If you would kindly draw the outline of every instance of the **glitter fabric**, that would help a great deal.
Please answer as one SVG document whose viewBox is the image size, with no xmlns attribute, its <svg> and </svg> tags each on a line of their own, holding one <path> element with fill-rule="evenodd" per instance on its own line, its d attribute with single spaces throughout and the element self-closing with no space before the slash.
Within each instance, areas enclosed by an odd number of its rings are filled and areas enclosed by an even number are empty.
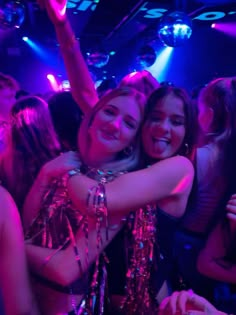
<svg viewBox="0 0 236 315">
<path fill-rule="evenodd" d="M 67 174 L 60 179 L 53 181 L 43 199 L 42 206 L 37 217 L 33 221 L 29 229 L 26 234 L 25 239 L 31 239 L 31 242 L 36 245 L 48 248 L 57 249 L 62 246 L 65 248 L 70 243 L 69 240 L 73 239 L 73 235 L 77 232 L 79 228 L 83 226 L 84 218 L 80 211 L 74 207 L 68 195 L 67 187 L 66 186 L 68 178 Z"/>
<path fill-rule="evenodd" d="M 105 184 L 120 176 L 124 172 L 118 172 L 114 173 L 109 171 L 100 170 L 83 166 L 81 170 L 74 170 L 70 171 L 61 178 L 54 181 L 43 198 L 42 206 L 37 216 L 33 221 L 29 229 L 26 234 L 25 239 L 30 241 L 34 244 L 43 247 L 54 249 L 56 250 L 44 260 L 43 266 L 50 262 L 50 259 L 59 251 L 65 249 L 68 245 L 73 244 L 75 256 L 75 259 L 78 263 L 81 273 L 83 273 L 80 260 L 80 251 L 76 244 L 75 235 L 80 228 L 84 233 L 85 244 L 88 243 L 88 232 L 87 215 L 83 215 L 79 210 L 74 207 L 68 195 L 67 186 L 68 177 L 82 173 L 91 178 L 96 180 L 97 184 L 89 189 L 88 194 L 88 201 L 87 208 L 91 206 L 96 218 L 97 244 L 97 258 L 90 276 L 89 288 L 87 291 L 79 306 L 73 302 L 74 289 L 69 285 L 69 290 L 71 297 L 72 307 L 74 314 L 89 315 L 100 315 L 105 314 L 106 310 L 107 284 L 107 273 L 106 269 L 107 259 L 104 253 L 99 256 L 100 245 L 103 243 L 100 230 L 103 223 L 106 227 L 106 238 L 108 238 L 108 213 L 106 203 Z M 85 255 L 88 255 L 89 248 L 87 248 Z"/>
<path fill-rule="evenodd" d="M 154 295 L 151 290 L 150 283 L 150 277 L 153 264 L 153 257 L 156 231 L 157 221 L 156 214 L 157 216 L 156 206 L 152 205 L 147 205 L 144 209 L 140 209 L 129 217 L 133 222 L 131 243 L 129 247 L 131 250 L 131 254 L 129 258 L 129 265 L 126 276 L 126 296 L 121 306 L 122 312 L 123 314 L 136 315 L 157 314 L 157 304 L 155 300 Z"/>
</svg>

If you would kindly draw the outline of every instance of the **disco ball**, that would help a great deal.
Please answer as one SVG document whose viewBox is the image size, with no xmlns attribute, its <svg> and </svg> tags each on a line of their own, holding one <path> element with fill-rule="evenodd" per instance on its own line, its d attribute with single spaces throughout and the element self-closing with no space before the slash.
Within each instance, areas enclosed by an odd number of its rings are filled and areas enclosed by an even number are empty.
<svg viewBox="0 0 236 315">
<path fill-rule="evenodd" d="M 109 54 L 103 51 L 101 51 L 95 50 L 97 51 L 87 52 L 86 57 L 87 63 L 90 67 L 91 66 L 98 68 L 101 68 L 105 66 L 109 61 Z"/>
<path fill-rule="evenodd" d="M 190 37 L 192 33 L 192 22 L 191 20 L 186 13 L 182 12 L 175 11 L 175 12 L 168 13 L 164 15 L 160 22 L 158 30 L 158 34 L 161 41 L 166 45 L 171 47 L 175 47 L 183 45 Z"/>
<path fill-rule="evenodd" d="M 19 28 L 22 24 L 24 20 L 25 16 L 25 8 L 21 1 L 6 1 L 0 9 L 0 29 L 4 30 L 16 28 Z"/>
<path fill-rule="evenodd" d="M 140 50 L 136 58 L 136 60 L 137 64 L 143 68 L 149 67 L 153 65 L 156 59 L 156 53 L 153 47 L 146 45 L 148 46 L 143 46 Z"/>
</svg>

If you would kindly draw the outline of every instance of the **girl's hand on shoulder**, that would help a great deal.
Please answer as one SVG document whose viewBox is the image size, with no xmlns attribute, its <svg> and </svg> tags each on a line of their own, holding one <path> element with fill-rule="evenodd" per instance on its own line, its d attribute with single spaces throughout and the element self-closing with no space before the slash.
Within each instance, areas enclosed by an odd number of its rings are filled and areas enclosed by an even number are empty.
<svg viewBox="0 0 236 315">
<path fill-rule="evenodd" d="M 81 167 L 81 163 L 77 152 L 69 151 L 67 152 L 62 154 L 50 161 L 46 163 L 43 167 L 41 171 L 43 176 L 50 180 L 54 178 L 59 177 L 63 175 L 70 170 Z"/>
</svg>

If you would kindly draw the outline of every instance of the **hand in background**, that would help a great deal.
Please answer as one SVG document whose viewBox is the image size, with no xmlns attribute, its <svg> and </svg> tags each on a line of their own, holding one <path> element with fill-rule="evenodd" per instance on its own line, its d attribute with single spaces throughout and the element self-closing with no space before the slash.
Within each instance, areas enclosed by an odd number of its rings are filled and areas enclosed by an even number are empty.
<svg viewBox="0 0 236 315">
<path fill-rule="evenodd" d="M 195 294 L 190 290 L 189 291 L 185 291 L 175 292 L 170 296 L 165 298 L 160 305 L 158 315 L 185 315 L 198 314 L 197 310 L 198 311 L 203 313 L 201 314 L 209 315 L 213 315 L 222 314 L 224 313 L 218 313 L 218 312 L 214 306 L 204 298 Z"/>
<path fill-rule="evenodd" d="M 46 9 L 48 15 L 51 21 L 54 25 L 59 24 L 63 24 L 66 20 L 66 8 L 67 0 L 37 0 L 38 3 L 41 9 Z"/>
<path fill-rule="evenodd" d="M 228 202 L 226 207 L 227 213 L 227 217 L 230 221 L 232 228 L 236 229 L 236 194 L 233 194 Z"/>
</svg>

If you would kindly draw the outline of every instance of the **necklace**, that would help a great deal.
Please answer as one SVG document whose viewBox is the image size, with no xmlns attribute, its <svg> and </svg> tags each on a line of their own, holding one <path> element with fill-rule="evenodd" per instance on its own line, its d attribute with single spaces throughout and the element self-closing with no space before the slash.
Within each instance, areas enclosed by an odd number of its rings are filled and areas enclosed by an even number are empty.
<svg viewBox="0 0 236 315">
<path fill-rule="evenodd" d="M 103 183 L 107 183 L 112 181 L 118 177 L 128 172 L 126 171 L 114 171 L 100 168 L 90 167 L 86 165 L 82 165 L 80 169 L 83 174 L 99 182 L 103 181 Z"/>
</svg>

